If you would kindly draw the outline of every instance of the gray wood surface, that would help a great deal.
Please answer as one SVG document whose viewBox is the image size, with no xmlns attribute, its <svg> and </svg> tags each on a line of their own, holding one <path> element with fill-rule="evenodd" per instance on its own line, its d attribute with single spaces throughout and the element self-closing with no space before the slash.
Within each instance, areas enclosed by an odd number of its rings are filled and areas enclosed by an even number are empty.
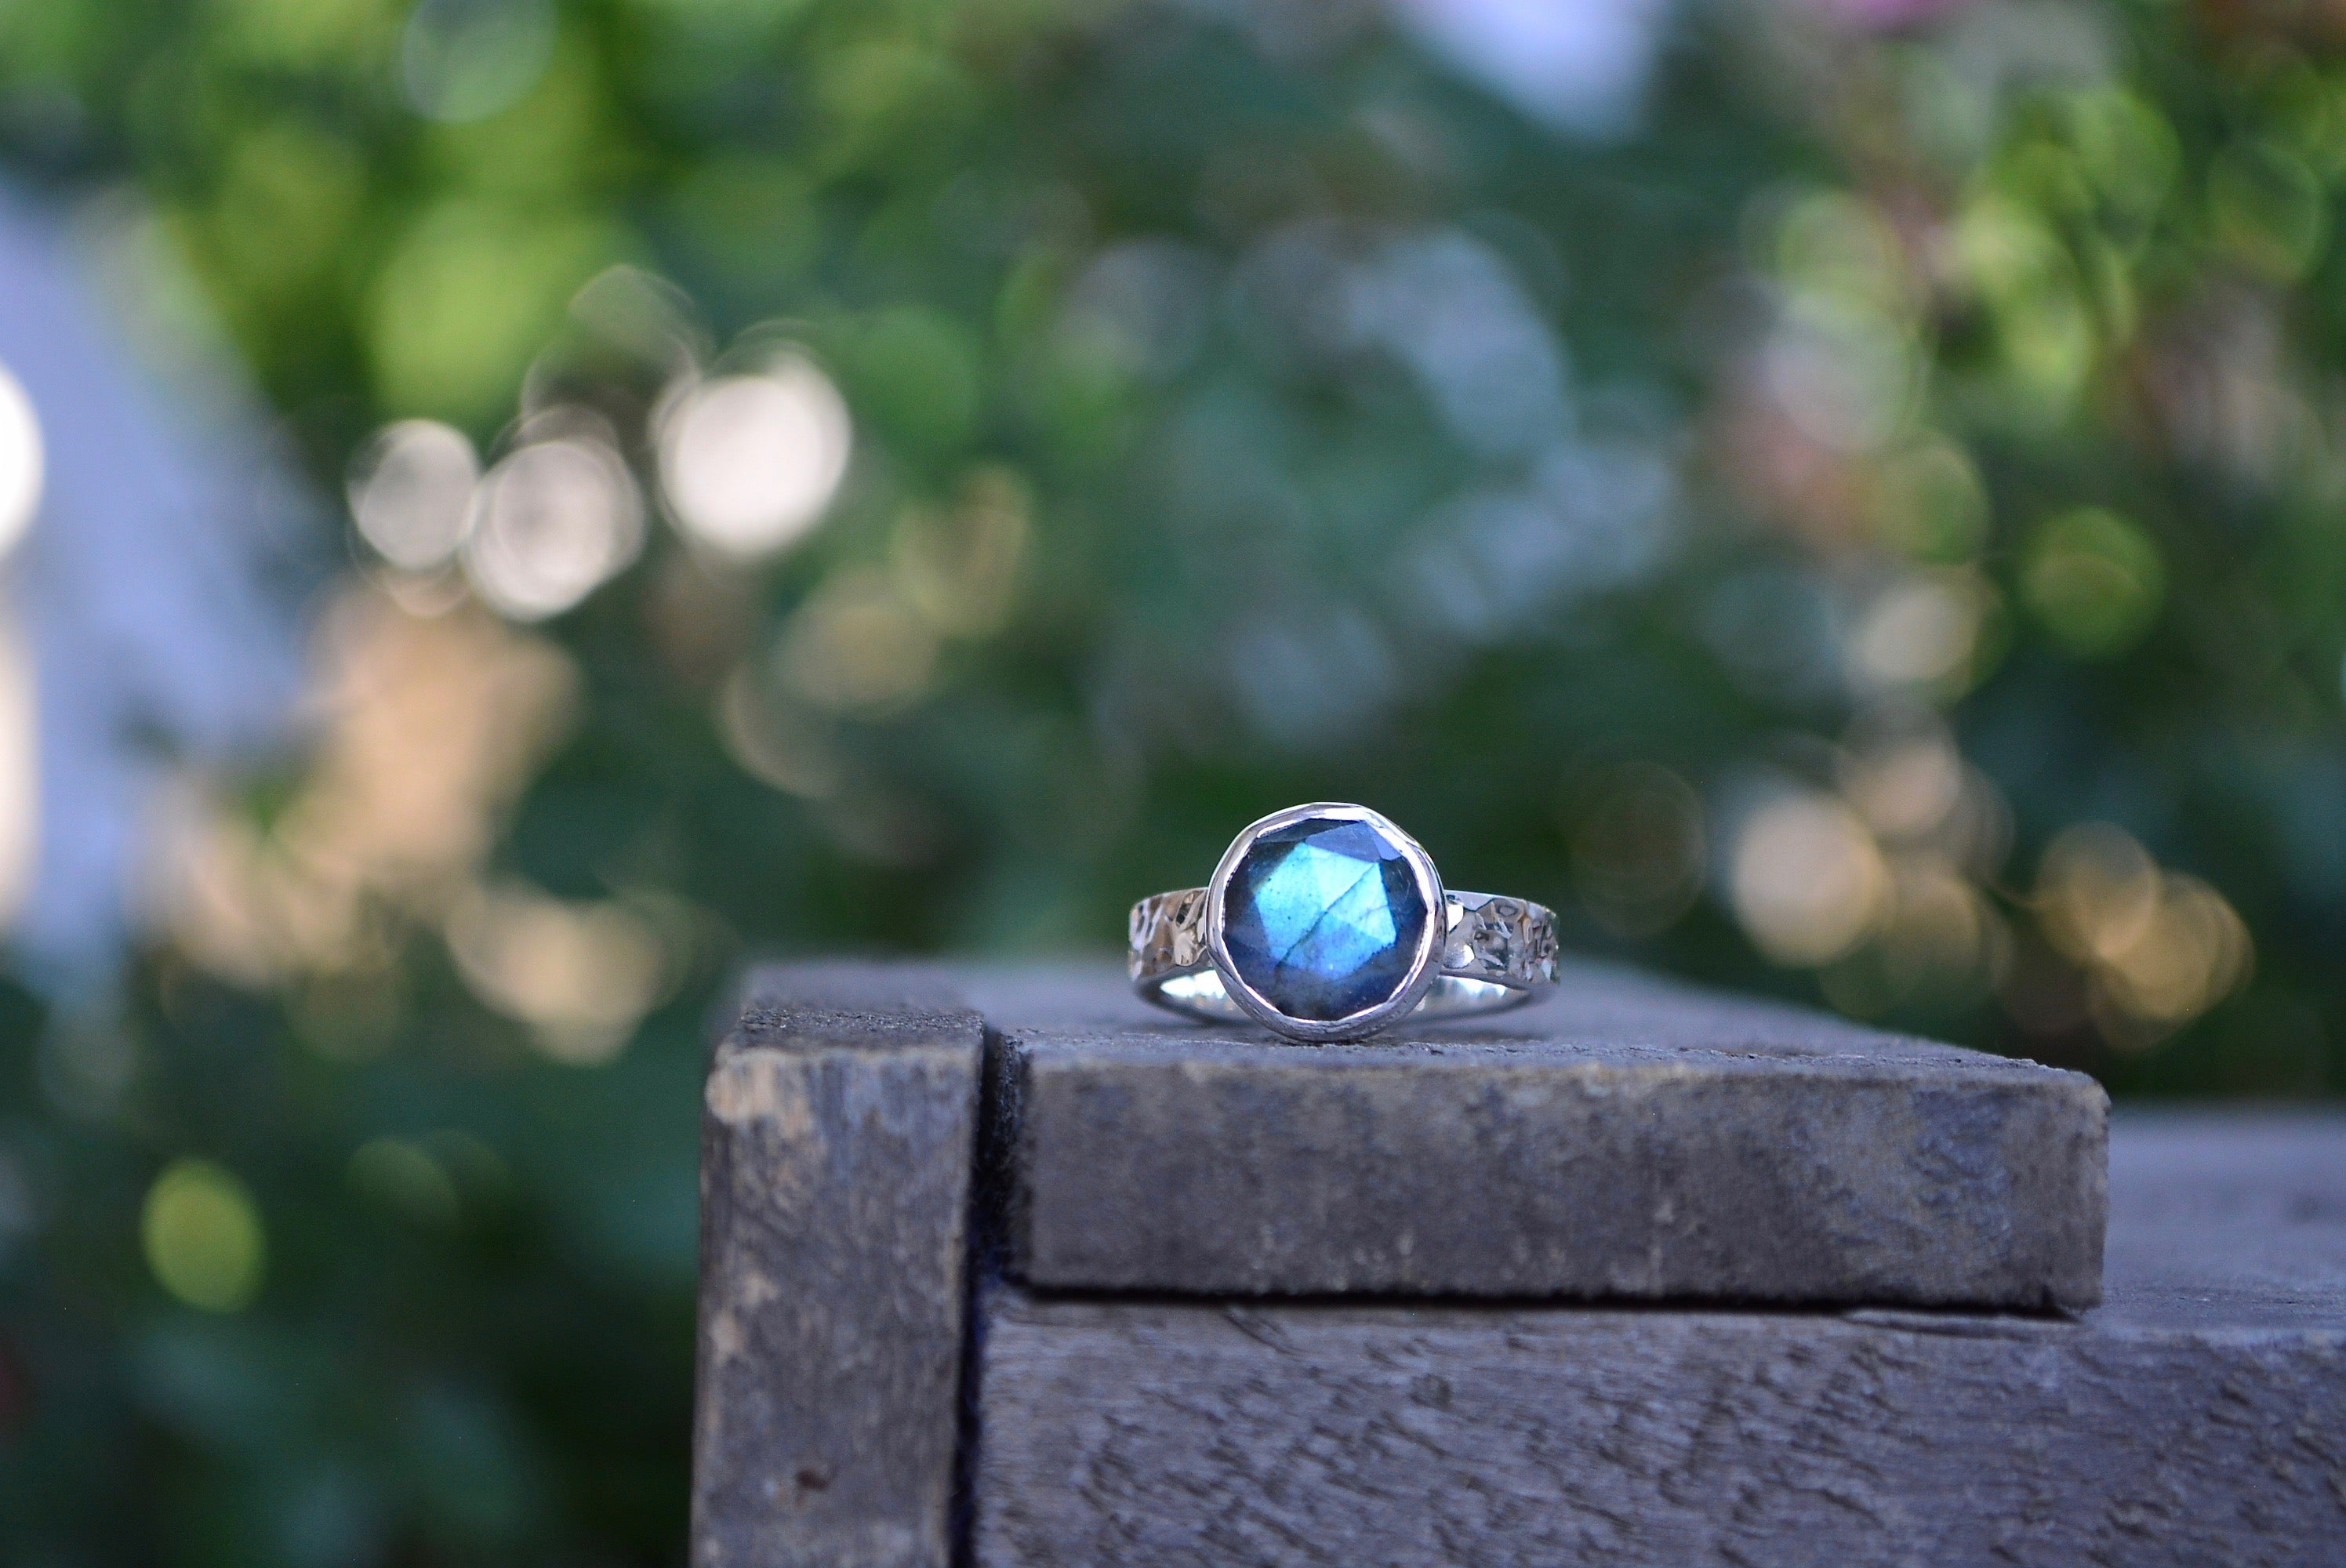
<svg viewBox="0 0 2346 1568">
<path fill-rule="evenodd" d="M 1568 964 L 1553 1001 L 1480 1023 L 1401 1031 L 1357 1045 L 1295 1046 L 1250 1028 L 1190 1025 L 1141 1006 L 1112 972 L 957 975 L 998 1033 L 993 1142 L 1005 1153 L 1011 1273 L 1042 1288 L 1270 1295 L 1355 1293 L 2080 1308 L 2097 1299 L 2105 1211 L 2105 1095 L 2087 1077 L 1857 1027 L 1814 1013 L 1669 984 L 1614 967 Z"/>
<path fill-rule="evenodd" d="M 1047 1299 L 1005 1286 L 986 1299 L 975 1558 L 981 1565 L 1433 1564 L 2336 1564 L 2346 1560 L 2346 1119 L 2170 1117 L 2120 1124 L 2114 1143 L 2108 1304 L 2075 1320 L 1877 1309 L 1830 1313 L 1482 1306 Z"/>
<path fill-rule="evenodd" d="M 1315 1049 L 1156 1021 L 1101 972 L 826 965 L 760 972 L 715 1054 L 706 1093 L 701 1323 L 692 1552 L 697 1568 L 944 1568 L 944 1564 L 2290 1563 L 2346 1561 L 2346 1122 L 2316 1116 L 2122 1121 L 2104 1173 L 2103 1100 L 2084 1080 L 1590 968 L 1547 1010 L 1377 1046 Z M 2093 1300 L 2108 1202 L 2107 1301 L 2079 1318 L 1923 1309 L 1916 1302 Z M 974 1321 L 967 1272 L 1010 1233 L 1028 1280 L 984 1284 Z M 1756 1308 L 1769 1296 L 1869 1301 L 1838 1310 Z M 1665 1305 L 1570 1304 L 1589 1292 L 1681 1297 Z"/>
<path fill-rule="evenodd" d="M 702 1257 L 691 1550 L 696 1568 L 944 1568 L 951 1556 L 967 1247 L 984 1026 L 973 1013 L 946 1010 L 951 993 L 915 974 L 883 969 L 831 966 L 756 976 L 739 1022 L 719 1043 L 705 1089 L 702 1183 Z"/>
</svg>

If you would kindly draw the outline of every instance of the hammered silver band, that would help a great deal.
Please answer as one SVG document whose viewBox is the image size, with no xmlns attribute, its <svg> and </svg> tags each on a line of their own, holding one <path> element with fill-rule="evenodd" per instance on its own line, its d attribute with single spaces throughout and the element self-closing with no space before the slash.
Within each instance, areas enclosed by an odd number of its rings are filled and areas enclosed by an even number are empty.
<svg viewBox="0 0 2346 1568">
<path fill-rule="evenodd" d="M 1473 892 L 1448 892 L 1445 897 L 1446 932 L 1439 972 L 1409 1017 L 1431 1021 L 1494 1012 L 1528 1002 L 1556 984 L 1557 947 L 1555 917 L 1547 908 L 1527 901 Z M 1207 1022 L 1247 1022 L 1250 1015 L 1230 997 L 1213 960 L 1206 929 L 1209 889 L 1195 888 L 1161 893 L 1139 901 L 1130 911 L 1128 967 L 1136 990 L 1144 999 L 1170 1010 Z"/>
</svg>

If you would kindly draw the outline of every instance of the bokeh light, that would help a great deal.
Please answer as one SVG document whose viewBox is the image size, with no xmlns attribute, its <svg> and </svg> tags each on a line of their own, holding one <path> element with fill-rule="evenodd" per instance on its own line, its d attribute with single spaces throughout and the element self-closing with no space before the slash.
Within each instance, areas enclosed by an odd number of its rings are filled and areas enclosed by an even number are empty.
<svg viewBox="0 0 2346 1568">
<path fill-rule="evenodd" d="M 834 795 L 843 782 L 840 746 L 804 702 L 787 696 L 754 664 L 738 667 L 721 686 L 715 717 L 719 736 L 730 758 L 749 774 L 776 789 L 811 799 Z"/>
<path fill-rule="evenodd" d="M 592 1065 L 607 1063 L 622 1049 L 661 991 L 664 963 L 658 935 L 641 918 L 615 902 L 572 905 L 515 884 L 474 891 L 452 912 L 448 926 L 449 948 L 466 981 L 488 1005 L 531 1026 L 534 1039 L 547 1056 L 567 1064 Z"/>
<path fill-rule="evenodd" d="M 793 615 L 775 655 L 784 684 L 818 708 L 844 711 L 882 711 L 918 697 L 929 684 L 941 649 L 941 637 L 890 575 L 870 569 L 848 569 L 835 575 Z"/>
<path fill-rule="evenodd" d="M 362 537 L 390 564 L 409 571 L 426 571 L 444 565 L 455 555 L 470 525 L 480 467 L 471 443 L 462 433 L 433 420 L 397 422 L 376 433 L 360 450 L 352 464 L 347 492 L 352 516 Z"/>
<path fill-rule="evenodd" d="M 1959 568 L 1902 577 L 1877 593 L 1860 614 L 1849 637 L 1846 655 L 1851 673 L 1862 689 L 1880 690 L 1957 684 L 1970 672 L 1992 605 L 1991 594 L 1976 575 Z"/>
<path fill-rule="evenodd" d="M 2032 539 L 2021 573 L 2025 600 L 2056 642 L 2081 657 L 2104 658 L 2125 650 L 2143 636 L 2161 609 L 2167 575 L 2158 546 L 2138 525 L 2107 509 L 2089 507 L 2069 511 L 2046 520 Z"/>
<path fill-rule="evenodd" d="M 626 463 L 603 441 L 578 435 L 531 443 L 505 456 L 481 482 L 462 554 L 466 575 L 486 603 L 515 620 L 535 621 L 566 611 L 634 561 L 643 544 L 642 501 Z"/>
<path fill-rule="evenodd" d="M 45 448 L 39 421 L 28 394 L 5 364 L 0 364 L 0 560 L 12 553 L 32 524 L 43 495 L 46 473 Z"/>
<path fill-rule="evenodd" d="M 266 1268 L 266 1235 L 251 1190 L 231 1172 L 209 1160 L 182 1157 L 165 1168 L 148 1191 L 139 1228 L 148 1266 L 163 1287 L 181 1302 L 210 1312 L 234 1312 L 249 1305 L 260 1289 Z"/>
<path fill-rule="evenodd" d="M 1967 453 L 1943 438 L 1923 440 L 1897 453 L 1882 467 L 1876 501 L 1876 532 L 1888 547 L 1918 560 L 1951 564 L 1973 559 L 1990 540 L 1992 523 L 1988 494 L 1975 463 Z"/>
<path fill-rule="evenodd" d="M 1951 734 L 1927 712 L 1908 708 L 1875 712 L 1860 726 L 1842 771 L 1842 791 L 1870 827 L 1887 840 L 1912 840 L 1932 834 L 1963 804 L 1966 785 L 1964 766 Z"/>
<path fill-rule="evenodd" d="M 799 538 L 823 515 L 845 474 L 852 449 L 852 426 L 847 407 L 828 378 L 809 361 L 793 355 L 753 374 L 723 375 L 688 384 L 673 393 L 660 423 L 658 448 L 661 488 L 671 515 L 685 535 L 724 555 L 749 559 L 781 549 Z"/>
<path fill-rule="evenodd" d="M 40 742 L 37 675 L 30 646 L 16 617 L 0 611 L 0 931 L 14 924 L 30 899 L 39 865 L 41 844 Z"/>
<path fill-rule="evenodd" d="M 968 474 L 954 504 L 945 508 L 913 507 L 901 516 L 891 536 L 891 562 L 896 582 L 909 603 L 932 626 L 949 636 L 981 636 L 998 630 L 1011 613 L 1031 531 L 1031 496 L 1024 482 L 1012 471 L 989 466 Z"/>
<path fill-rule="evenodd" d="M 1606 764 L 1572 781 L 1566 806 L 1574 885 L 1592 917 L 1606 930 L 1625 936 L 1651 937 L 1683 914 L 1699 894 L 1707 868 L 1707 842 L 1701 801 L 1692 787 L 1676 772 L 1651 761 L 1633 760 Z"/>
<path fill-rule="evenodd" d="M 460 1215 L 460 1197 L 454 1182 L 433 1153 L 413 1140 L 381 1135 L 367 1141 L 352 1154 L 345 1176 L 350 1186 L 369 1201 L 413 1224 L 442 1230 L 454 1224 Z"/>
<path fill-rule="evenodd" d="M 1890 890 L 1888 871 L 1874 839 L 1856 815 L 1836 798 L 1812 789 L 1786 789 L 1749 810 L 1735 839 L 1729 882 L 1733 910 L 1755 945 L 1779 963 L 1812 966 L 1825 963 L 1851 951 L 1866 936 L 1882 912 Z"/>
<path fill-rule="evenodd" d="M 401 43 L 401 82 L 412 107 L 427 118 L 457 124 L 484 119 L 512 106 L 534 86 L 546 66 L 556 44 L 556 20 L 551 0 L 418 0 L 408 15 Z"/>
<path fill-rule="evenodd" d="M 320 731 L 311 770 L 265 826 L 219 792 L 191 782 L 159 813 L 152 902 L 179 952 L 201 969 L 244 986 L 284 984 L 322 975 L 362 981 L 387 962 L 381 913 L 391 908 L 437 923 L 476 886 L 502 815 L 566 728 L 577 677 L 566 657 L 534 635 L 505 626 L 474 606 L 420 617 L 372 585 L 352 590 L 327 608 L 321 624 Z"/>
<path fill-rule="evenodd" d="M 2045 930 L 2059 949 L 2086 970 L 2099 1022 L 2115 1044 L 2140 1046 L 2155 1043 L 2223 999 L 2248 978 L 2254 952 L 2247 928 L 2227 901 L 2202 879 L 2162 870 L 2136 838 L 2113 824 L 2091 822 L 2067 828 L 2047 846 L 2040 865 L 2035 898 Z"/>
<path fill-rule="evenodd" d="M 1936 855 L 1895 856 L 1891 862 L 1891 884 L 1886 913 L 1878 937 L 1881 974 L 1892 999 L 1969 986 L 1983 993 L 1996 983 L 2009 963 L 2010 936 L 2004 921 L 1972 881 L 1958 868 Z"/>
</svg>

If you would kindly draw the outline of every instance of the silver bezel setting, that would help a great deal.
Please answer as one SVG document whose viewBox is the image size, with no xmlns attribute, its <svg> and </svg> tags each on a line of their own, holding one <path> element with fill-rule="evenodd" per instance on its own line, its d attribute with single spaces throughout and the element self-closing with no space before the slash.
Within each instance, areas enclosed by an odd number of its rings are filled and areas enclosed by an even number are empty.
<svg viewBox="0 0 2346 1568">
<path fill-rule="evenodd" d="M 1208 950 L 1228 996 L 1248 1013 L 1273 1032 L 1294 1041 L 1322 1043 L 1357 1040 L 1379 1032 L 1414 1010 L 1439 975 L 1446 939 L 1447 898 L 1433 860 L 1414 839 L 1377 811 L 1352 803 L 1321 802 L 1291 807 L 1264 817 L 1243 830 L 1225 850 L 1209 885 L 1204 916 Z M 1225 942 L 1225 901 L 1229 884 L 1247 853 L 1262 835 L 1311 818 L 1365 822 L 1398 847 L 1424 903 L 1426 917 L 1407 977 L 1392 997 L 1373 1006 L 1334 1020 L 1299 1019 L 1285 1013 L 1240 975 Z"/>
</svg>

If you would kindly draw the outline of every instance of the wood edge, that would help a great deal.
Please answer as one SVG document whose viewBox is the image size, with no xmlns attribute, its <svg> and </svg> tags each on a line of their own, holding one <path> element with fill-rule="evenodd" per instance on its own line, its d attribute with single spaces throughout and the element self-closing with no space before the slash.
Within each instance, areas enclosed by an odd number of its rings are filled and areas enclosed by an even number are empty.
<svg viewBox="0 0 2346 1568">
<path fill-rule="evenodd" d="M 887 1072 L 900 1066 L 967 1074 L 970 1093 L 965 1115 L 973 1145 L 981 1135 L 981 1099 L 986 1056 L 984 1023 L 933 965 L 852 962 L 768 964 L 744 970 L 719 1017 L 702 1089 L 700 1178 L 701 1218 L 695 1319 L 693 1471 L 688 1506 L 691 1561 L 700 1563 L 712 1525 L 705 1512 L 704 1446 L 710 1440 L 704 1412 L 721 1376 L 712 1351 L 714 1279 L 730 1264 L 736 1248 L 752 1245 L 734 1229 L 730 1172 L 759 1138 L 795 1135 L 790 1106 L 772 1088 L 780 1074 L 822 1070 L 821 1063 L 845 1061 L 851 1071 Z M 923 1568 L 949 1568 L 966 1554 L 968 1504 L 964 1461 L 967 1423 L 974 1415 L 966 1390 L 976 1367 L 970 1305 L 980 1169 L 974 1146 L 961 1152 L 963 1194 L 956 1221 L 964 1246 L 955 1289 L 960 1303 L 954 1320 L 955 1409 L 946 1417 L 956 1428 L 946 1491 L 942 1557 L 921 1559 Z"/>
</svg>

